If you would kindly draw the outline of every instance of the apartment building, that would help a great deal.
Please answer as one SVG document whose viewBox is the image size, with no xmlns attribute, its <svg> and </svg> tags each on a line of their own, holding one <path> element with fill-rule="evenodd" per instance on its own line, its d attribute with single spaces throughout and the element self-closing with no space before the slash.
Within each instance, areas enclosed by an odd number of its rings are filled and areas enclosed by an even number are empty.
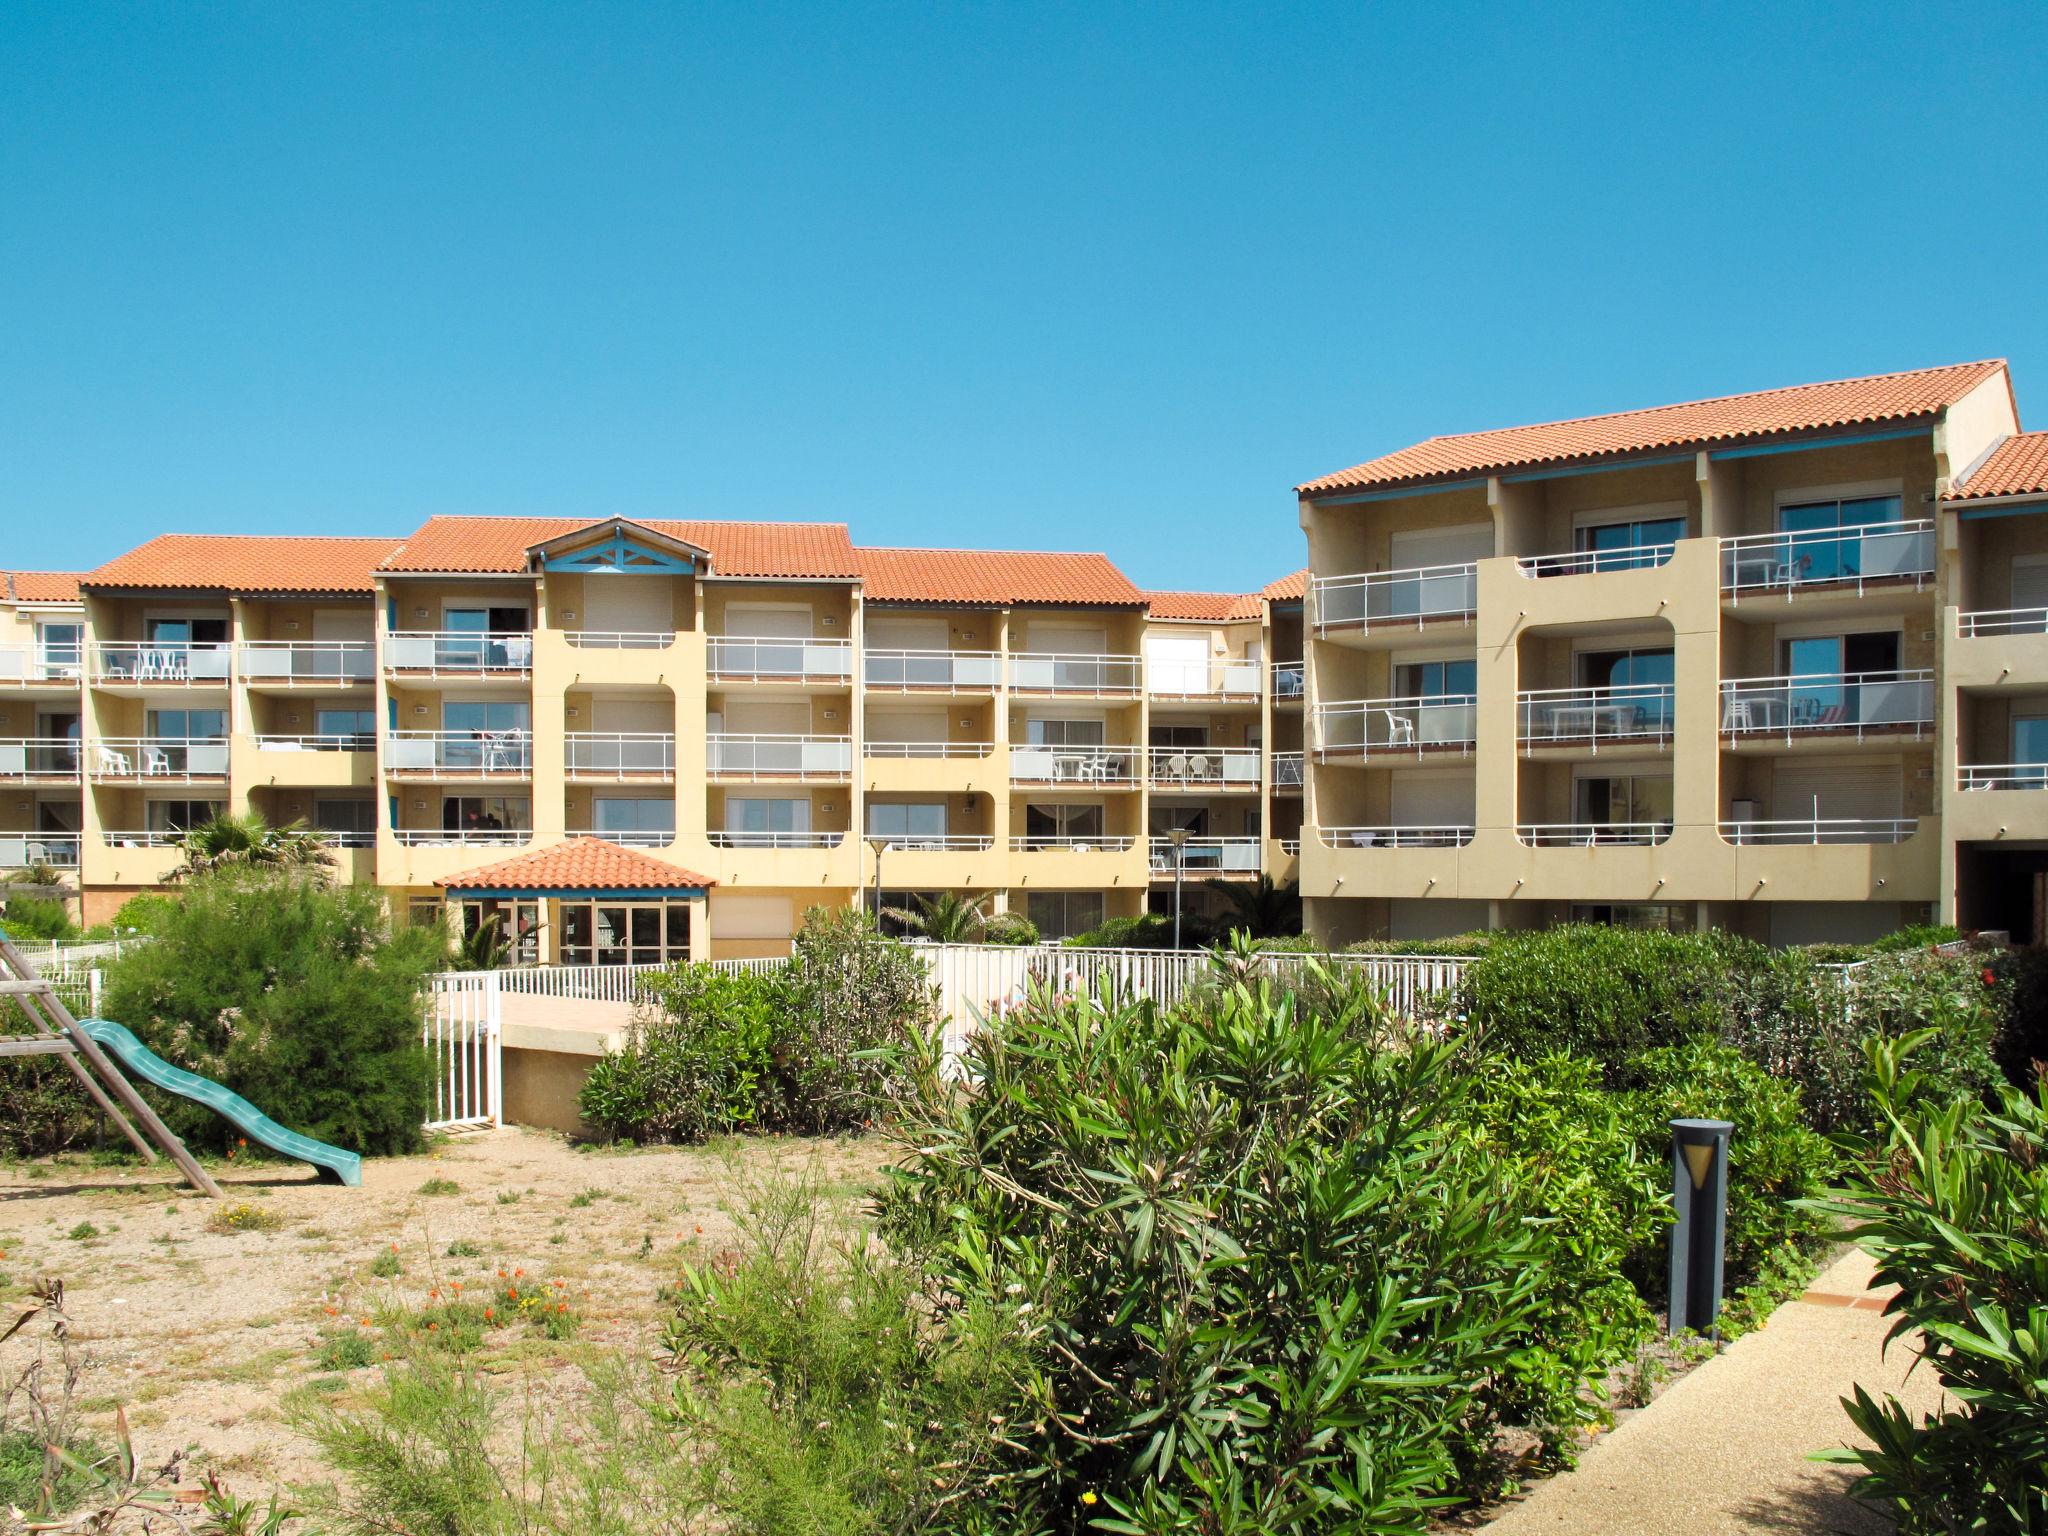
<svg viewBox="0 0 2048 1536">
<path fill-rule="evenodd" d="M 1308 774 L 1300 876 L 1311 927 L 1327 939 L 1408 938 L 1581 919 L 1731 930 L 1776 943 L 1863 938 L 1932 917 L 2041 939 L 2048 816 L 2048 434 L 2022 434 L 2007 366 L 1988 361 L 1428 440 L 1296 488 L 1312 566 L 1307 605 Z"/>
<path fill-rule="evenodd" d="M 498 914 L 519 938 L 519 959 L 585 963 L 781 953 L 804 908 L 957 891 L 1027 914 L 1054 937 L 1168 901 L 1178 871 L 1190 911 L 1211 899 L 1202 881 L 1292 877 L 1300 818 L 1301 605 L 1306 573 L 1255 594 L 1144 593 L 1102 555 L 857 548 L 836 524 L 444 517 L 400 538 L 160 537 L 84 575 L 15 573 L 0 594 L 0 868 L 45 861 L 76 872 L 89 922 L 172 871 L 184 832 L 221 810 L 307 823 L 328 835 L 347 878 L 382 886 L 396 908 L 420 920 Z"/>
</svg>

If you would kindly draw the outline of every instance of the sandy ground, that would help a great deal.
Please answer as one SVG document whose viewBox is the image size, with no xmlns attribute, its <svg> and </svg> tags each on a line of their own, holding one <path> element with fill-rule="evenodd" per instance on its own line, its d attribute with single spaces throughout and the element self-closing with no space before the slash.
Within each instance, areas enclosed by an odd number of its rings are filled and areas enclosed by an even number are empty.
<svg viewBox="0 0 2048 1536">
<path fill-rule="evenodd" d="M 366 1161 L 360 1190 L 313 1183 L 299 1165 L 261 1164 L 216 1169 L 228 1199 L 216 1203 L 187 1190 L 168 1167 L 93 1166 L 84 1159 L 0 1168 L 0 1299 L 20 1299 L 37 1277 L 60 1276 L 87 1368 L 79 1389 L 88 1429 L 105 1432 L 116 1404 L 126 1404 L 140 1456 L 157 1463 L 181 1445 L 220 1469 L 240 1494 L 325 1476 L 311 1449 L 279 1421 L 285 1393 L 308 1382 L 343 1388 L 315 1364 L 323 1339 L 381 1304 L 427 1305 L 427 1292 L 479 1294 L 514 1270 L 569 1297 L 584 1320 L 578 1341 L 525 1350 L 520 1364 L 558 1370 L 589 1344 L 651 1347 L 658 1331 L 656 1289 L 688 1258 L 711 1260 L 733 1239 L 732 1208 L 751 1179 L 814 1168 L 829 1188 L 851 1198 L 868 1185 L 888 1151 L 882 1142 L 742 1140 L 702 1149 L 580 1150 L 547 1133 L 506 1129 L 457 1137 L 418 1157 Z M 0 1388 L 13 1379 L 33 1348 L 27 1331 L 0 1347 Z M 242 1204 L 269 1230 L 219 1230 L 222 1211 Z M 373 1277 L 371 1264 L 395 1253 L 401 1275 Z M 423 1193 L 430 1180 L 452 1181 L 455 1193 Z"/>
</svg>

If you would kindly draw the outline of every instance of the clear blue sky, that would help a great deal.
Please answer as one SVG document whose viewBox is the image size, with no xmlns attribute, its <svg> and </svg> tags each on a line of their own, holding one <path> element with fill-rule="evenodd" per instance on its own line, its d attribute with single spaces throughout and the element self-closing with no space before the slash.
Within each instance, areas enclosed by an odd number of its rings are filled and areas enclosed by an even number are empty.
<svg viewBox="0 0 2048 1536">
<path fill-rule="evenodd" d="M 157 531 L 403 532 L 437 511 L 843 518 L 858 541 L 1106 549 L 1143 585 L 1244 588 L 1301 563 L 1291 484 L 1427 435 L 1978 356 L 2011 356 L 2027 420 L 2048 420 L 2048 199 L 2042 198 L 2048 6 L 1349 6 L 392 4 L 90 5 L 69 0 L 0 11 L 0 567 L 88 567 Z"/>
</svg>

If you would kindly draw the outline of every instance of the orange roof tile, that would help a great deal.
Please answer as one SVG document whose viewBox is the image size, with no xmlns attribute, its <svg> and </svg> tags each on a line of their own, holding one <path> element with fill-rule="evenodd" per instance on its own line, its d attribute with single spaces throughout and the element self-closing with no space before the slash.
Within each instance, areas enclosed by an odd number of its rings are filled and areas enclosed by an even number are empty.
<svg viewBox="0 0 2048 1536">
<path fill-rule="evenodd" d="M 599 838 L 572 838 L 562 843 L 529 851 L 510 859 L 435 881 L 448 890 L 489 890 L 549 892 L 591 891 L 665 891 L 706 888 L 716 883 L 711 878 Z"/>
<path fill-rule="evenodd" d="M 81 598 L 79 573 L 53 572 L 0 572 L 0 596 L 17 603 L 78 602 Z"/>
<path fill-rule="evenodd" d="M 1943 501 L 1962 501 L 2048 493 L 2048 431 L 2010 435 L 1959 484 L 1943 492 Z"/>
<path fill-rule="evenodd" d="M 1305 599 L 1310 572 L 1306 567 L 1263 587 L 1258 596 L 1268 601 L 1280 602 Z"/>
<path fill-rule="evenodd" d="M 1338 473 L 1311 480 L 1296 488 L 1303 495 L 1500 472 L 1524 467 L 1862 424 L 1933 416 L 2006 367 L 2001 359 L 1790 387 L 1543 424 L 1433 438 Z"/>
<path fill-rule="evenodd" d="M 394 538 L 169 534 L 156 537 L 80 578 L 88 587 L 179 588 L 240 592 L 372 593 L 374 569 L 398 544 Z"/>
<path fill-rule="evenodd" d="M 1147 599 L 1104 554 L 860 547 L 857 552 L 866 598 L 874 602 L 943 603 L 982 606 L 1143 606 Z"/>
<path fill-rule="evenodd" d="M 1241 615 L 1243 598 L 1236 594 L 1180 591 L 1149 591 L 1144 594 L 1151 619 L 1171 621 L 1223 622 Z"/>
<path fill-rule="evenodd" d="M 852 580 L 860 574 L 844 524 L 694 521 L 627 519 L 653 532 L 709 550 L 713 575 L 795 579 Z M 380 568 L 393 573 L 509 573 L 526 571 L 528 549 L 581 529 L 608 525 L 610 518 L 436 516 L 403 541 Z"/>
</svg>

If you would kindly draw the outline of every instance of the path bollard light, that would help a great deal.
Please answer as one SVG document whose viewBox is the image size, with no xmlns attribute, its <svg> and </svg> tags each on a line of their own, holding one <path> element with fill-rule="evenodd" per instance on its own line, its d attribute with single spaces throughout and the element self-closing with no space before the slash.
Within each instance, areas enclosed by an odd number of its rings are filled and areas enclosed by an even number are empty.
<svg viewBox="0 0 2048 1536">
<path fill-rule="evenodd" d="M 1715 1327 L 1722 1297 L 1726 1221 L 1727 1159 L 1732 1123 L 1720 1120 L 1672 1119 L 1675 1223 L 1671 1230 L 1668 1329 L 1673 1335 L 1688 1328 L 1705 1335 Z"/>
</svg>

